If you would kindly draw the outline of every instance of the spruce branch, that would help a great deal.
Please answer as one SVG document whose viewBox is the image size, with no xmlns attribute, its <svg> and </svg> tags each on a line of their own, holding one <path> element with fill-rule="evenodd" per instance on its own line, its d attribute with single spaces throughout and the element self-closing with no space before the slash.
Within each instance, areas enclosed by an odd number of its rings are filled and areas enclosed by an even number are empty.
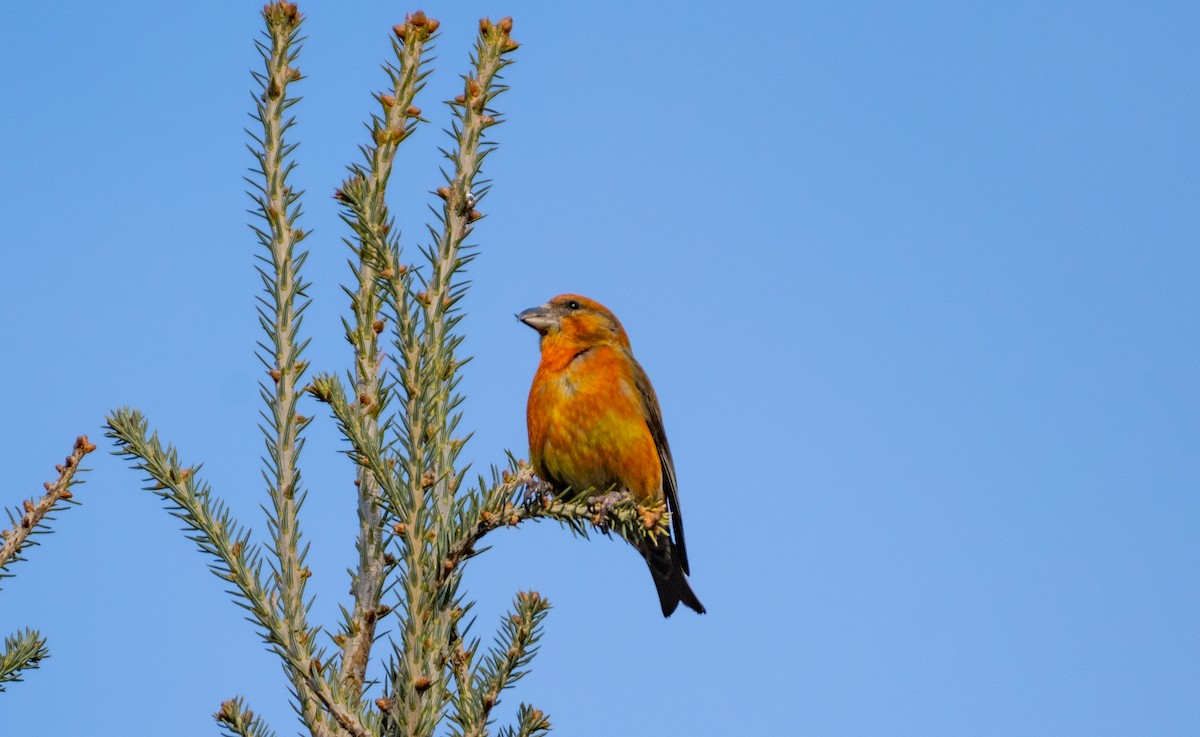
<svg viewBox="0 0 1200 737">
<path fill-rule="evenodd" d="M 90 443 L 86 435 L 81 435 L 76 440 L 71 452 L 60 465 L 56 466 L 59 476 L 55 481 L 44 483 L 45 493 L 39 498 L 25 501 L 16 514 L 8 512 L 11 529 L 0 531 L 0 538 L 3 542 L 0 546 L 0 579 L 14 575 L 6 571 L 10 565 L 24 559 L 20 553 L 24 548 L 37 544 L 31 535 L 48 531 L 44 523 L 54 519 L 48 515 L 57 509 L 66 508 L 59 506 L 60 502 L 67 504 L 75 504 L 70 487 L 83 481 L 76 481 L 74 477 L 84 456 L 95 450 L 96 446 Z"/>
<path fill-rule="evenodd" d="M 438 449 L 433 458 L 436 483 L 433 491 L 442 519 L 451 517 L 454 496 L 461 478 L 450 472 L 464 443 L 452 436 L 462 416 L 455 413 L 463 398 L 455 392 L 464 361 L 455 361 L 455 350 L 463 339 L 452 332 L 462 317 L 454 307 L 465 294 L 468 284 L 455 282 L 457 277 L 474 256 L 464 248 L 465 241 L 482 215 L 475 207 L 487 193 L 486 181 L 476 187 L 476 180 L 485 159 L 497 147 L 482 140 L 487 129 L 502 122 L 490 104 L 508 88 L 499 82 L 500 72 L 513 61 L 507 55 L 519 46 L 511 37 L 512 19 L 508 16 L 496 23 L 481 18 L 473 60 L 473 72 L 464 76 L 464 93 L 450 103 L 455 119 L 452 131 L 455 141 L 455 150 L 443 153 L 453 164 L 453 174 L 447 176 L 447 185 L 437 191 L 444 201 L 438 217 L 442 226 L 440 231 L 430 228 L 436 242 L 426 253 L 431 271 L 416 301 L 422 306 L 424 331 L 422 342 L 426 352 L 427 373 L 438 379 L 429 413 L 433 422 L 423 430 L 432 435 L 430 443 Z"/>
<path fill-rule="evenodd" d="M 39 498 L 26 500 L 16 512 L 7 511 L 11 528 L 0 532 L 0 579 L 15 575 L 8 571 L 9 566 L 24 559 L 22 551 L 37 544 L 31 535 L 48 532 L 46 523 L 52 520 L 51 512 L 65 508 L 65 504 L 76 504 L 70 487 L 83 482 L 74 478 L 79 469 L 82 459 L 96 448 L 84 434 L 76 438 L 71 453 L 55 468 L 59 475 L 56 481 L 44 483 L 45 493 Z M 21 680 L 22 671 L 34 668 L 49 654 L 44 638 L 35 630 L 27 629 L 4 638 L 4 650 L 0 654 L 0 692 L 4 691 L 3 683 Z"/>
<path fill-rule="evenodd" d="M 273 510 L 267 515 L 274 556 L 270 593 L 278 595 L 283 625 L 288 630 L 290 655 L 301 664 L 313 661 L 317 630 L 308 624 L 305 590 L 309 572 L 303 563 L 307 548 L 302 546 L 297 515 L 304 499 L 297 459 L 304 445 L 301 433 L 309 421 L 297 412 L 298 388 L 308 363 L 300 358 L 308 341 L 299 337 L 303 313 L 309 304 L 301 271 L 307 252 L 295 253 L 296 246 L 306 235 L 296 224 L 301 213 L 300 196 L 286 182 L 294 164 L 290 158 L 297 144 L 288 144 L 284 137 L 295 121 L 284 115 L 300 98 L 288 96 L 288 85 L 303 78 L 295 65 L 300 49 L 300 29 L 304 19 L 292 2 L 275 2 L 263 7 L 266 42 L 257 43 L 266 70 L 253 73 L 261 88 L 254 117 L 262 127 L 261 137 L 250 133 L 258 148 L 251 147 L 262 181 L 249 180 L 257 192 L 250 192 L 265 228 L 253 228 L 265 250 L 259 272 L 267 293 L 257 309 L 266 337 L 257 355 L 267 368 L 272 384 L 260 383 L 260 392 L 266 405 L 264 412 L 267 455 L 263 463 Z M 288 668 L 304 722 L 314 734 L 329 734 L 302 668 Z M 341 691 L 335 679 L 334 691 Z"/>
<path fill-rule="evenodd" d="M 468 505 L 461 514 L 468 522 L 460 528 L 460 535 L 446 548 L 441 569 L 443 578 L 458 569 L 462 563 L 477 554 L 477 545 L 486 534 L 503 527 L 515 527 L 526 521 L 543 519 L 557 521 L 583 537 L 587 537 L 590 529 L 606 534 L 615 533 L 635 545 L 644 539 L 658 544 L 670 531 L 670 516 L 663 502 L 641 503 L 629 493 L 613 491 L 594 497 L 592 491 L 556 496 L 540 491 L 532 469 L 520 461 L 485 489 L 481 479 L 480 490 L 472 490 L 472 496 L 485 500 L 480 506 Z"/>
<path fill-rule="evenodd" d="M 463 737 L 486 737 L 492 710 L 498 703 L 501 691 L 510 687 L 526 673 L 525 669 L 536 654 L 538 641 L 541 636 L 541 625 L 550 607 L 549 603 L 536 592 L 519 592 L 516 598 L 513 612 L 503 618 L 501 631 L 487 656 L 473 675 L 470 694 L 477 698 L 463 699 L 464 693 L 459 693 L 458 719 L 463 731 Z"/>
<path fill-rule="evenodd" d="M 3 650 L 0 654 L 0 693 L 5 690 L 4 683 L 22 681 L 22 671 L 37 668 L 41 660 L 49 656 L 45 641 L 36 630 L 28 629 L 5 637 Z"/>
<path fill-rule="evenodd" d="M 480 143 L 485 129 L 497 122 L 486 104 L 504 89 L 497 81 L 499 71 L 510 62 L 504 56 L 517 47 L 510 37 L 511 18 L 495 24 L 485 18 L 480 24 L 471 72 L 465 78 L 465 94 L 450 106 L 457 120 L 453 127 L 455 150 L 446 153 L 455 170 L 438 194 L 444 199 L 440 230 L 430 229 L 436 243 L 425 251 L 429 273 L 405 277 L 395 248 L 381 252 L 387 260 L 380 271 L 387 303 L 395 316 L 399 391 L 406 411 L 399 417 L 399 443 L 405 463 L 401 471 L 411 501 L 408 519 L 401 518 L 403 565 L 400 647 L 391 679 L 392 711 L 401 734 L 428 734 L 439 721 L 449 693 L 450 650 L 459 644 L 458 622 L 470 605 L 460 601 L 458 573 L 442 574 L 440 550 L 452 539 L 457 506 L 455 498 L 465 473 L 454 465 L 466 439 L 453 437 L 461 416 L 455 412 L 463 398 L 456 393 L 462 363 L 453 354 L 463 338 L 452 333 L 461 316 L 453 309 L 467 287 L 455 280 L 472 256 L 463 254 L 463 243 L 479 213 L 472 208 L 482 193 L 472 192 L 482 161 L 494 147 Z M 418 277 L 423 288 L 413 293 Z"/>
<path fill-rule="evenodd" d="M 230 592 L 241 599 L 238 603 L 249 612 L 249 619 L 260 627 L 263 639 L 280 657 L 292 682 L 312 695 L 340 727 L 356 737 L 373 736 L 357 702 L 349 706 L 338 700 L 336 686 L 330 683 L 334 670 L 324 665 L 323 651 L 314 652 L 310 633 L 294 629 L 281 614 L 280 594 L 263 584 L 263 560 L 258 547 L 250 543 L 251 533 L 239 525 L 223 502 L 213 498 L 209 486 L 198 478 L 194 468 L 182 466 L 175 449 L 169 445 L 164 448 L 156 433 L 149 434 L 147 420 L 136 410 L 124 408 L 109 413 L 107 435 L 119 446 L 115 453 L 133 461 L 135 468 L 146 473 L 153 485 L 146 487 L 168 502 L 170 511 L 192 531 L 190 537 L 202 551 L 217 559 L 209 568 L 220 578 L 234 585 Z M 330 724 L 319 714 L 314 713 L 312 734 L 330 734 Z"/>
<path fill-rule="evenodd" d="M 500 737 L 536 737 L 549 733 L 551 726 L 547 716 L 540 710 L 522 703 L 518 711 L 516 728 L 506 727 L 499 732 Z"/>
<path fill-rule="evenodd" d="M 392 235 L 393 222 L 386 205 L 386 190 L 399 144 L 413 133 L 422 113 L 413 103 L 428 73 L 422 71 L 422 55 L 440 24 L 419 12 L 407 16 L 405 24 L 394 27 L 393 50 L 397 60 L 385 67 L 392 84 L 391 92 L 376 94 L 384 115 L 372 115 L 372 144 L 363 147 L 366 165 L 351 165 L 350 176 L 336 196 L 348 210 L 342 216 L 357 235 L 351 246 L 359 259 L 354 269 L 358 288 L 351 296 L 354 324 L 346 323 L 347 340 L 353 345 L 356 410 L 368 422 L 365 429 L 371 436 L 382 437 L 383 429 L 380 418 L 391 396 L 383 386 L 382 358 L 377 339 L 383 328 L 380 287 L 377 281 L 383 252 L 399 252 L 398 239 Z M 358 465 L 357 476 L 359 531 L 357 543 L 359 564 L 352 576 L 353 610 L 346 615 L 340 638 L 342 649 L 341 676 L 347 688 L 361 696 L 365 672 L 375 638 L 377 616 L 388 566 L 384 554 L 390 537 L 381 506 L 379 480 L 364 465 Z"/>
<path fill-rule="evenodd" d="M 241 737 L 275 737 L 274 731 L 269 728 L 262 719 L 252 711 L 245 708 L 244 700 L 239 696 L 221 703 L 220 711 L 213 714 L 214 718 L 222 728 L 226 735 Z"/>
</svg>

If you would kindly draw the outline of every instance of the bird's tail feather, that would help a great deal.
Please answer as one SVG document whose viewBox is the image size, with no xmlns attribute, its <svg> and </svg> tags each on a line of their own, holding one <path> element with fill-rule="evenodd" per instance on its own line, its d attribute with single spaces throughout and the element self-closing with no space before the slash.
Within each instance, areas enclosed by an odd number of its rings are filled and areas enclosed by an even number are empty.
<svg viewBox="0 0 1200 737">
<path fill-rule="evenodd" d="M 645 559 L 652 575 L 664 617 L 669 617 L 676 609 L 680 602 L 700 614 L 704 614 L 706 610 L 690 586 L 671 541 L 667 536 L 659 538 L 657 545 L 645 540 L 637 547 Z"/>
</svg>

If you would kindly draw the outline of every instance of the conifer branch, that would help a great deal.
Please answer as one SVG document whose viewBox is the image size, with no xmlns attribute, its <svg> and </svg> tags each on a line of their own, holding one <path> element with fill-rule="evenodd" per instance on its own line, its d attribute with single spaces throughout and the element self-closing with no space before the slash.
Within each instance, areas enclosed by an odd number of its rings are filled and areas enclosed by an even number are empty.
<svg viewBox="0 0 1200 737">
<path fill-rule="evenodd" d="M 424 429 L 437 451 L 433 456 L 435 478 L 434 495 L 442 519 L 451 518 L 454 496 L 462 479 L 451 471 L 464 442 L 452 436 L 462 415 L 455 413 L 463 398 L 455 393 L 463 361 L 455 361 L 455 350 L 463 339 L 452 332 L 462 317 L 454 307 L 465 294 L 468 285 L 454 281 L 475 255 L 465 253 L 464 242 L 482 215 L 475 207 L 487 193 L 486 181 L 477 188 L 476 180 L 485 159 L 496 147 L 483 141 L 485 130 L 502 122 L 489 104 L 508 87 L 499 83 L 499 73 L 512 62 L 507 55 L 519 46 L 511 37 L 512 19 L 507 17 L 496 23 L 481 18 L 473 61 L 474 71 L 464 77 L 464 93 L 450 103 L 456 119 L 454 124 L 455 150 L 445 153 L 455 169 L 438 193 L 444 201 L 440 215 L 441 232 L 430 229 L 437 243 L 427 253 L 431 269 L 423 290 L 416 297 L 423 310 L 425 361 L 437 384 L 428 413 L 434 421 Z"/>
<path fill-rule="evenodd" d="M 447 187 L 437 190 L 444 200 L 441 233 L 431 229 L 436 245 L 426 250 L 430 273 L 419 277 L 425 288 L 413 294 L 414 280 L 399 263 L 398 248 L 381 249 L 381 285 L 396 321 L 398 386 L 404 405 L 399 424 L 402 465 L 396 470 L 406 489 L 400 502 L 407 514 L 396 521 L 403 561 L 400 645 L 391 678 L 389 713 L 401 734 L 430 734 L 442 716 L 447 690 L 443 684 L 447 673 L 450 647 L 458 642 L 457 624 L 464 611 L 457 593 L 459 575 L 439 576 L 440 555 L 434 553 L 451 539 L 456 507 L 455 496 L 464 475 L 454 465 L 465 440 L 452 437 L 461 416 L 454 413 L 462 398 L 455 393 L 462 362 L 455 362 L 454 350 L 462 340 L 451 332 L 460 318 L 452 309 L 466 288 L 454 279 L 471 258 L 460 254 L 471 222 L 478 219 L 472 187 L 483 160 L 491 148 L 480 144 L 484 128 L 497 123 L 485 104 L 504 89 L 496 83 L 497 72 L 509 62 L 502 55 L 516 48 L 509 36 L 511 18 L 496 24 L 482 20 L 471 74 L 466 77 L 467 93 L 451 105 L 458 120 L 454 127 L 456 149 L 446 154 L 456 167 Z"/>
<path fill-rule="evenodd" d="M 15 514 L 8 512 L 11 529 L 0 531 L 0 579 L 14 575 L 6 572 L 10 565 L 24 559 L 21 555 L 22 548 L 38 544 L 30 536 L 47 530 L 44 523 L 52 519 L 48 515 L 57 508 L 60 502 L 75 504 L 70 487 L 81 482 L 73 479 L 84 456 L 95 450 L 96 446 L 90 443 L 86 435 L 81 435 L 76 439 L 72 451 L 56 469 L 60 473 L 57 481 L 44 483 L 45 493 L 39 498 L 25 501 L 22 508 Z"/>
<path fill-rule="evenodd" d="M 49 513 L 63 508 L 60 503 L 75 504 L 70 487 L 83 482 L 74 478 L 83 458 L 96 448 L 84 434 L 76 438 L 71 453 L 56 468 L 60 476 L 54 481 L 44 483 L 45 493 L 39 498 L 26 500 L 16 512 L 7 511 L 11 529 L 0 530 L 0 579 L 13 576 L 7 570 L 11 564 L 25 559 L 21 554 L 24 549 L 37 544 L 31 535 L 48 532 L 46 525 L 52 518 Z M 49 654 L 44 638 L 35 630 L 27 629 L 4 638 L 4 650 L 0 652 L 0 692 L 4 691 L 3 683 L 21 680 L 22 671 L 34 668 Z"/>
<path fill-rule="evenodd" d="M 507 471 L 489 487 L 482 492 L 473 490 L 472 494 L 485 500 L 481 506 L 465 508 L 463 515 L 470 522 L 461 528 L 461 534 L 446 549 L 441 568 L 443 576 L 448 576 L 477 553 L 476 547 L 480 540 L 491 531 L 504 527 L 515 527 L 526 521 L 543 519 L 557 521 L 581 536 L 587 537 L 589 528 L 607 534 L 614 532 L 635 545 L 642 540 L 661 541 L 670 531 L 670 516 L 663 502 L 642 503 L 627 492 L 610 492 L 596 497 L 591 490 L 582 493 L 554 496 L 547 492 L 536 491 L 538 484 L 530 467 L 521 462 L 513 471 Z"/>
<path fill-rule="evenodd" d="M 219 711 L 213 714 L 214 719 L 219 723 L 227 735 L 236 735 L 236 737 L 275 737 L 274 731 L 268 728 L 264 721 L 252 711 L 245 708 L 244 700 L 239 696 L 222 703 Z"/>
<path fill-rule="evenodd" d="M 464 737 L 486 737 L 492 709 L 498 704 L 501 691 L 510 687 L 527 672 L 523 670 L 535 656 L 541 633 L 541 625 L 550 607 L 549 603 L 536 592 L 520 592 L 515 599 L 514 612 L 503 619 L 501 631 L 487 657 L 473 676 L 472 693 L 477 695 L 479 701 L 465 704 L 461 699 L 457 704 Z"/>
<path fill-rule="evenodd" d="M 393 223 L 386 204 L 386 190 L 398 145 L 415 131 L 421 111 L 413 104 L 417 93 L 423 88 L 422 55 L 438 27 L 439 23 L 420 12 L 407 16 L 405 23 L 394 28 L 393 48 L 397 61 L 386 68 L 392 83 L 392 92 L 375 95 L 383 108 L 383 116 L 372 115 L 372 144 L 363 148 L 367 165 L 351 165 L 351 175 L 336 195 L 348 208 L 343 217 L 357 235 L 351 245 L 359 259 L 354 272 L 359 285 L 352 295 L 353 325 L 346 323 L 347 337 L 354 349 L 354 376 L 357 412 L 370 420 L 366 430 L 375 437 L 383 436 L 380 418 L 391 396 L 383 387 L 382 356 L 378 347 L 378 336 L 384 328 L 378 279 L 383 252 L 399 252 L 398 239 L 392 235 Z M 365 672 L 375 638 L 377 615 L 387 570 L 385 552 L 390 536 L 381 505 L 379 482 L 367 468 L 359 464 L 356 480 L 360 529 L 357 544 L 360 560 L 352 579 L 353 606 L 338 637 L 342 648 L 341 676 L 348 689 L 361 695 Z"/>
<path fill-rule="evenodd" d="M 37 668 L 41 660 L 48 657 L 49 653 L 44 640 L 37 631 L 30 629 L 25 630 L 5 637 L 3 652 L 0 652 L 0 692 L 5 691 L 3 683 L 20 681 L 24 670 Z"/>
<path fill-rule="evenodd" d="M 309 421 L 297 412 L 298 391 L 307 363 L 300 358 L 307 342 L 299 336 L 303 313 L 309 303 L 300 271 L 308 253 L 295 254 L 295 246 L 306 234 L 295 225 L 301 213 L 300 196 L 286 182 L 294 163 L 289 159 L 296 146 L 285 142 L 284 136 L 295 120 L 283 116 L 300 99 L 288 96 L 288 85 L 303 78 L 295 65 L 300 49 L 299 32 L 304 19 L 292 2 L 275 2 L 263 7 L 267 43 L 257 43 L 266 71 L 253 74 L 262 87 L 256 106 L 256 118 L 262 126 L 262 137 L 250 134 L 260 148 L 252 148 L 263 183 L 251 181 L 258 193 L 251 193 L 266 227 L 254 229 L 267 253 L 259 258 L 268 266 L 258 268 L 269 298 L 260 298 L 259 317 L 267 337 L 258 355 L 267 368 L 273 385 L 260 384 L 267 424 L 264 430 L 268 455 L 264 462 L 272 510 L 268 517 L 274 556 L 270 591 L 279 595 L 280 613 L 299 662 L 313 661 L 316 630 L 308 625 L 305 591 L 309 571 L 304 564 L 306 549 L 301 547 L 298 514 L 304 498 L 297 461 L 303 446 L 302 432 Z M 289 669 L 305 723 L 316 734 L 328 733 L 302 670 Z"/>
<path fill-rule="evenodd" d="M 512 727 L 506 727 L 499 732 L 499 737 L 536 737 L 547 734 L 551 728 L 548 717 L 540 710 L 522 703 L 518 710 L 516 730 Z"/>
<path fill-rule="evenodd" d="M 353 710 L 338 700 L 336 688 L 328 681 L 337 674 L 323 664 L 323 651 L 313 652 L 312 633 L 296 630 L 281 616 L 280 594 L 263 585 L 263 560 L 258 547 L 250 543 L 251 533 L 239 525 L 223 502 L 213 498 L 209 486 L 198 479 L 194 469 L 181 464 L 176 450 L 169 445 L 164 448 L 156 433 L 149 434 L 146 420 L 139 411 L 123 408 L 109 414 L 107 435 L 118 444 L 117 454 L 134 461 L 134 467 L 146 473 L 153 485 L 146 487 L 169 503 L 171 513 L 184 522 L 194 534 L 188 535 L 202 551 L 217 559 L 210 568 L 218 577 L 235 585 L 231 593 L 243 599 L 239 603 L 261 629 L 263 639 L 281 658 L 291 681 L 305 689 L 342 728 L 356 737 L 366 737 L 375 734 L 367 728 L 356 703 Z M 314 706 L 310 728 L 314 735 L 330 734 L 330 726 Z"/>
</svg>

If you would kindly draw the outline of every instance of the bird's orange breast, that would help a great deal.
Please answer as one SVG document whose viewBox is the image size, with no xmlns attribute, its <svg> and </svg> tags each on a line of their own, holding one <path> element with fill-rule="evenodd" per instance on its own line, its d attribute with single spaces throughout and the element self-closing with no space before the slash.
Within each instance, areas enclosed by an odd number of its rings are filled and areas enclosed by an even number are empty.
<svg viewBox="0 0 1200 737">
<path fill-rule="evenodd" d="M 562 355 L 544 345 L 542 360 L 532 386 L 527 409 L 531 458 L 536 474 L 557 487 L 568 487 L 577 492 L 591 489 L 601 494 L 613 486 L 628 490 L 643 500 L 662 498 L 661 462 L 647 423 L 643 399 L 638 391 L 629 357 L 619 348 L 607 344 Z"/>
</svg>

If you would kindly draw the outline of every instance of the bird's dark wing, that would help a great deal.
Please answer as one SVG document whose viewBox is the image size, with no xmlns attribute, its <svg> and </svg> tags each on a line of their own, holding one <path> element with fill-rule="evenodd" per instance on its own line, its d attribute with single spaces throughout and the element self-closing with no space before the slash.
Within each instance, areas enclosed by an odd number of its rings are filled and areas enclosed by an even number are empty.
<svg viewBox="0 0 1200 737">
<path fill-rule="evenodd" d="M 663 491 L 671 516 L 674 542 L 678 562 L 685 574 L 689 572 L 682 522 L 682 518 L 677 491 L 676 476 L 672 457 L 664 429 L 660 406 L 653 388 L 645 371 L 630 353 L 629 358 L 634 368 L 635 383 L 641 398 L 646 422 L 656 446 L 662 469 Z"/>
</svg>

